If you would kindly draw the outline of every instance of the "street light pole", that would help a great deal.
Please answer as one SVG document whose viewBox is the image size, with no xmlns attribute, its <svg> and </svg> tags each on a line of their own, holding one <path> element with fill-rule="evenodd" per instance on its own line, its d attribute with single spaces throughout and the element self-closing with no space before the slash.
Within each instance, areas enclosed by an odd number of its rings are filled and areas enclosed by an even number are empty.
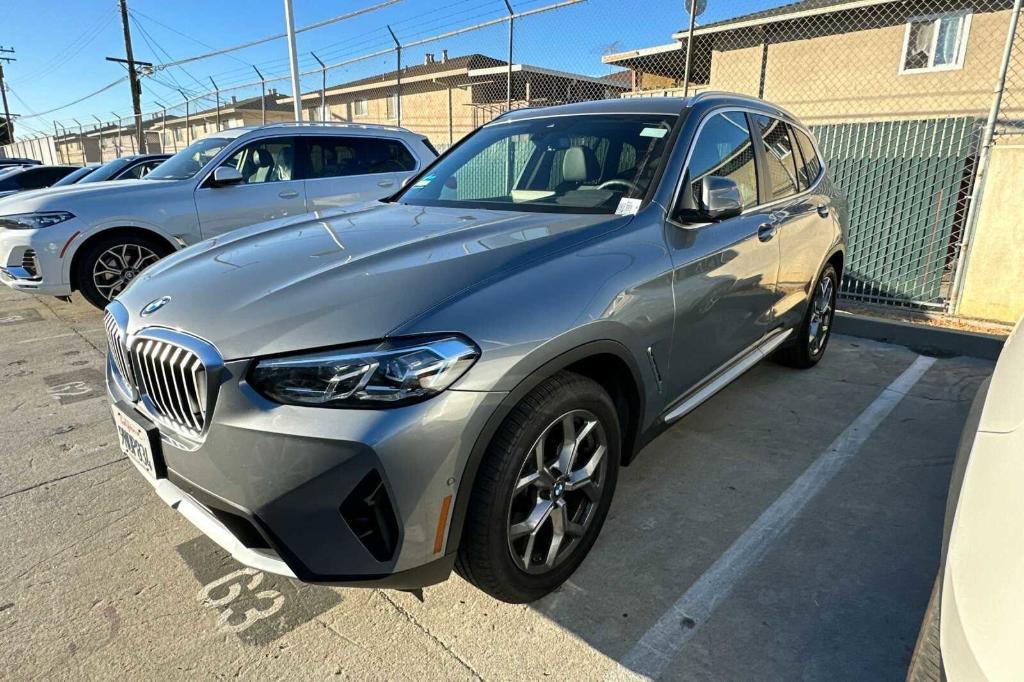
<svg viewBox="0 0 1024 682">
<path fill-rule="evenodd" d="M 290 73 L 291 82 L 293 93 L 293 109 L 296 122 L 302 122 L 301 92 L 300 86 L 296 43 L 293 12 L 292 4 L 292 0 L 284 0 L 287 42 L 289 51 Z"/>
</svg>

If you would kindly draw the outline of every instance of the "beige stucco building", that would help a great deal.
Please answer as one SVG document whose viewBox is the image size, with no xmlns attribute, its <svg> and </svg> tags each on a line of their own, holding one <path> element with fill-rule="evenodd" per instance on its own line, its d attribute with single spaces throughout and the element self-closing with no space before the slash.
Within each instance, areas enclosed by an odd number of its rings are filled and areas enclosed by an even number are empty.
<svg viewBox="0 0 1024 682">
<path fill-rule="evenodd" d="M 1024 208 L 1019 189 L 1023 157 L 1012 133 L 1024 130 L 1024 81 L 1011 70 L 998 116 L 998 132 L 989 163 L 984 163 L 985 123 L 990 114 L 1011 23 L 1013 0 L 803 0 L 767 10 L 695 27 L 686 88 L 688 29 L 673 32 L 669 43 L 604 56 L 605 64 L 630 70 L 630 97 L 691 94 L 705 90 L 732 91 L 759 97 L 785 107 L 815 128 L 841 187 L 851 195 L 852 279 L 843 283 L 848 295 L 862 293 L 865 302 L 911 304 L 957 312 L 966 316 L 1012 322 L 1024 314 L 1024 250 L 1006 246 L 1024 243 L 1016 217 Z M 1017 53 L 1024 51 L 1024 29 L 1016 31 Z"/>
<path fill-rule="evenodd" d="M 292 106 L 286 102 L 284 97 L 272 88 L 265 97 L 257 96 L 240 100 L 233 96 L 224 99 L 219 108 L 216 106 L 167 117 L 157 116 L 151 121 L 151 129 L 166 152 L 173 153 L 185 147 L 193 141 L 210 133 L 231 128 L 294 120 Z"/>
<path fill-rule="evenodd" d="M 449 57 L 444 50 L 438 58 L 428 52 L 423 62 L 402 69 L 328 87 L 326 91 L 327 118 L 332 121 L 399 125 L 424 135 L 438 148 L 446 147 L 506 110 L 509 93 L 508 84 L 511 76 L 511 104 L 513 108 L 617 97 L 627 90 L 621 81 L 553 70 L 524 64 L 509 64 L 505 61 L 480 54 Z M 319 120 L 323 117 L 322 92 L 314 91 L 301 95 L 306 120 Z"/>
</svg>

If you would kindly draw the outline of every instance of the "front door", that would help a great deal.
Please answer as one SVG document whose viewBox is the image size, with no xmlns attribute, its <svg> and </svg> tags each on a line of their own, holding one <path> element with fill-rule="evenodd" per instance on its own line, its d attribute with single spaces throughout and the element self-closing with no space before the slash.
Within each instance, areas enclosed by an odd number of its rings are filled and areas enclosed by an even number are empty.
<svg viewBox="0 0 1024 682">
<path fill-rule="evenodd" d="M 673 262 L 676 311 L 671 360 L 666 386 L 670 401 L 691 391 L 738 354 L 761 340 L 773 323 L 773 309 L 777 296 L 776 284 L 780 258 L 778 241 L 771 226 L 772 217 L 769 210 L 759 210 L 758 174 L 754 144 L 747 115 L 741 111 L 711 112 L 700 128 L 682 182 L 676 205 L 669 216 L 701 209 L 701 182 L 706 175 L 732 178 L 739 186 L 745 211 L 741 215 L 718 222 L 701 224 L 683 223 L 672 217 L 666 223 L 666 240 Z"/>
<path fill-rule="evenodd" d="M 239 170 L 243 177 L 242 183 L 214 188 L 207 178 L 195 192 L 197 212 L 203 238 L 208 238 L 239 228 L 279 218 L 306 213 L 304 183 L 295 171 L 296 143 L 293 137 L 283 137 L 256 140 L 245 145 L 229 157 L 222 165 L 229 165 Z"/>
</svg>

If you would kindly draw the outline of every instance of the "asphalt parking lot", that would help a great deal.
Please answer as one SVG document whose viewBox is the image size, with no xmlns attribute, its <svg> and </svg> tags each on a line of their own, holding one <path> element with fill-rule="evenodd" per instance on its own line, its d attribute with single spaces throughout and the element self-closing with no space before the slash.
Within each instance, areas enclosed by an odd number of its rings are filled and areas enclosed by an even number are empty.
<svg viewBox="0 0 1024 682">
<path fill-rule="evenodd" d="M 83 303 L 31 298 L 0 287 L 0 622 L 1 678 L 115 677 L 167 679 L 221 677 L 400 679 L 618 679 L 648 676 L 666 679 L 903 679 L 934 577 L 948 477 L 962 423 L 979 384 L 992 370 L 992 363 L 965 357 L 926 358 L 902 347 L 839 336 L 818 368 L 803 373 L 764 362 L 655 441 L 622 474 L 610 517 L 593 552 L 566 587 L 533 605 L 515 606 L 495 602 L 456 577 L 424 591 L 422 603 L 413 593 L 308 586 L 239 566 L 162 502 L 117 449 L 101 378 L 105 343 L 99 314 Z"/>
</svg>

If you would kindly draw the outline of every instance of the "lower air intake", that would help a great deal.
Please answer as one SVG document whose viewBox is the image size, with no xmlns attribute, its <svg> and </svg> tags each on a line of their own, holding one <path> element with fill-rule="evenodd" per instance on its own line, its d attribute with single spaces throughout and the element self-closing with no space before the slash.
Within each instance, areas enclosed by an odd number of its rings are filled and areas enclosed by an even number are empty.
<svg viewBox="0 0 1024 682">
<path fill-rule="evenodd" d="M 367 474 L 341 504 L 340 511 L 344 519 L 363 545 L 377 561 L 384 562 L 390 560 L 394 555 L 397 546 L 398 534 L 398 526 L 392 503 L 379 473 L 375 469 Z"/>
</svg>

